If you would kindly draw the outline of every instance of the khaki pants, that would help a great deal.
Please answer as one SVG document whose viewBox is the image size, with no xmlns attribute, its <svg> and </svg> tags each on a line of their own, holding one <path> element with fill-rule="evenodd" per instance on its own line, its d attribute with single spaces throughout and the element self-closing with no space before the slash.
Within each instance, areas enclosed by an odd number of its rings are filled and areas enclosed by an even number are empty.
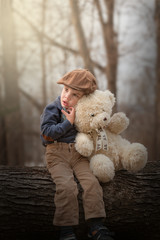
<svg viewBox="0 0 160 240">
<path fill-rule="evenodd" d="M 79 212 L 77 196 L 78 193 L 77 184 L 74 180 L 73 171 L 80 183 L 83 189 L 83 204 L 85 215 L 85 219 L 104 217 L 106 216 L 105 211 L 103 199 L 103 194 L 102 189 L 97 179 L 90 170 L 89 166 L 89 162 L 86 158 L 82 156 L 75 150 L 74 143 L 55 143 L 49 144 L 46 148 L 46 155 L 47 167 L 56 186 L 56 192 L 54 200 L 56 208 L 54 217 L 53 224 L 57 226 L 62 226 L 77 225 L 79 221 Z"/>
</svg>

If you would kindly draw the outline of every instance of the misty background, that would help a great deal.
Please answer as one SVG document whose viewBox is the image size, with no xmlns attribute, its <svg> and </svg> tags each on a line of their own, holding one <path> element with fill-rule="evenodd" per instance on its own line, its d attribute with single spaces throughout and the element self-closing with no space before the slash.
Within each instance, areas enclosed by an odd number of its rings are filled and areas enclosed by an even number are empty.
<svg viewBox="0 0 160 240">
<path fill-rule="evenodd" d="M 0 0 L 0 165 L 20 166 L 45 166 L 45 148 L 41 145 L 40 134 L 40 116 L 45 106 L 52 101 L 60 94 L 62 87 L 56 84 L 57 80 L 62 77 L 65 73 L 77 68 L 87 68 L 96 76 L 98 84 L 100 90 L 110 89 L 116 95 L 116 111 L 124 111 L 130 119 L 130 124 L 128 128 L 123 134 L 129 141 L 142 143 L 147 147 L 149 155 L 149 161 L 160 161 L 160 94 L 159 51 L 160 17 L 157 9 L 160 9 L 160 0 L 64 0 Z"/>
</svg>

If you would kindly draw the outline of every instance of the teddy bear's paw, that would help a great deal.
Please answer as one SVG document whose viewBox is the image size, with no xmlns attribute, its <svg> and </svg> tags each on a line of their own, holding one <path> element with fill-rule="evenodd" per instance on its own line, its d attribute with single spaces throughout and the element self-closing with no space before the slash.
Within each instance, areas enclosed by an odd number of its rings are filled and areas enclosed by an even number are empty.
<svg viewBox="0 0 160 240">
<path fill-rule="evenodd" d="M 128 146 L 128 148 L 125 153 L 124 158 L 122 161 L 122 162 L 124 169 L 125 169 L 131 172 L 137 172 L 144 168 L 147 162 L 147 156 L 148 158 L 147 149 L 142 144 L 138 143 L 132 143 L 132 144 Z"/>
<path fill-rule="evenodd" d="M 109 124 L 108 123 L 108 127 L 112 133 L 119 134 L 123 132 L 128 126 L 129 124 L 129 120 L 126 116 L 126 114 L 122 112 L 117 112 L 119 113 L 116 113 L 112 116 Z"/>
<path fill-rule="evenodd" d="M 80 133 L 78 134 L 77 134 L 75 146 L 75 149 L 82 155 L 86 157 L 90 156 L 94 148 L 92 140 L 90 140 L 90 139 L 86 134 Z"/>
<path fill-rule="evenodd" d="M 112 180 L 114 178 L 115 174 L 115 170 L 113 162 L 106 156 L 102 154 L 96 154 L 98 155 L 94 155 L 90 160 L 90 166 L 91 170 L 95 176 L 100 180 L 98 181 L 105 183 L 103 182 L 108 182 Z"/>
</svg>

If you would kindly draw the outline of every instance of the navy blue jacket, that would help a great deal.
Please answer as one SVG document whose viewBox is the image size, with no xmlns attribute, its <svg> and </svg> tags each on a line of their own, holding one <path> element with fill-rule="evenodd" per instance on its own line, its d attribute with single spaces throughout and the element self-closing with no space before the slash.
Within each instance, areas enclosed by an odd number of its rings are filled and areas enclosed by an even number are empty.
<svg viewBox="0 0 160 240">
<path fill-rule="evenodd" d="M 42 142 L 45 147 L 46 145 L 55 142 L 53 141 L 62 142 L 71 143 L 75 141 L 75 136 L 76 138 L 77 131 L 74 125 L 72 125 L 66 118 L 65 121 L 62 117 L 62 114 L 61 109 L 62 111 L 62 106 L 60 100 L 60 95 L 55 101 L 46 106 L 40 118 L 41 136 Z"/>
</svg>

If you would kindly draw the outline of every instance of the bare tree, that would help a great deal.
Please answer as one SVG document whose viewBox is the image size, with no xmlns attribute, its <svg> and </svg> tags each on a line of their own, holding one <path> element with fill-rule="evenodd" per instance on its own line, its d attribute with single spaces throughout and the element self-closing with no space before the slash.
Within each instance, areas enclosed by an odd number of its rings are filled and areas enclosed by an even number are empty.
<svg viewBox="0 0 160 240">
<path fill-rule="evenodd" d="M 104 2 L 106 10 L 105 8 L 105 10 L 107 18 L 107 22 L 103 17 L 103 13 L 104 9 L 102 11 L 102 7 L 99 0 L 94 0 L 99 15 L 99 19 L 101 24 L 103 35 L 104 45 L 106 53 L 107 60 L 106 73 L 107 81 L 108 85 L 108 89 L 109 89 L 116 95 L 117 92 L 116 87 L 117 73 L 118 53 L 118 47 L 116 39 L 116 34 L 114 28 L 114 9 L 115 1 L 113 0 L 105 0 Z"/>
<path fill-rule="evenodd" d="M 156 51 L 155 36 L 155 24 L 154 19 L 155 7 L 153 1 L 144 1 L 146 0 L 137 1 L 119 0 L 119 5 L 117 8 L 117 12 L 119 13 L 120 17 L 121 30 L 119 34 L 119 67 L 118 83 L 119 89 L 118 95 L 119 97 L 118 107 L 120 110 L 125 112 L 130 119 L 130 126 L 124 134 L 126 136 L 132 141 L 138 141 L 144 144 L 148 148 L 149 161 L 155 161 L 155 125 L 155 104 L 154 100 L 155 94 L 155 81 L 156 83 L 155 74 Z M 137 27 L 139 24 L 139 32 Z"/>
<path fill-rule="evenodd" d="M 45 62 L 46 56 L 45 49 L 44 34 L 43 34 L 45 31 L 45 23 L 46 7 L 46 1 L 44 0 L 42 2 L 42 21 L 41 25 L 42 29 L 41 32 L 42 30 L 42 38 L 41 36 L 40 41 L 41 57 L 41 61 L 42 77 L 42 85 L 43 105 L 45 106 L 47 102 L 47 97 L 46 80 L 46 65 L 45 67 L 46 61 Z"/>
<path fill-rule="evenodd" d="M 3 139 L 1 137 L 2 144 L 0 147 L 4 153 L 2 156 L 6 158 L 2 160 L 2 164 L 15 165 L 21 165 L 23 161 L 23 140 L 22 125 L 20 107 L 20 101 L 18 87 L 18 78 L 16 62 L 16 47 L 15 42 L 14 27 L 12 11 L 11 7 L 12 1 L 10 0 L 1 0 L 0 3 L 1 9 L 0 16 L 1 28 L 2 50 L 2 69 L 4 88 L 4 98 L 2 99 L 0 112 L 1 110 L 1 123 L 2 127 L 1 132 Z"/>
<path fill-rule="evenodd" d="M 108 20 L 107 22 L 104 20 L 102 7 L 99 0 L 94 0 L 99 16 L 100 22 L 102 29 L 104 44 L 105 50 L 106 52 L 107 64 L 104 71 L 104 67 L 100 69 L 105 72 L 108 85 L 108 89 L 110 89 L 116 96 L 116 83 L 117 75 L 118 49 L 116 39 L 116 35 L 114 29 L 114 24 L 113 20 L 114 16 L 114 1 L 110 0 L 105 0 L 106 13 Z M 89 50 L 87 46 L 87 42 L 85 38 L 84 31 L 82 27 L 80 14 L 80 10 L 78 5 L 78 1 L 70 0 L 70 4 L 72 12 L 73 22 L 74 25 L 80 52 L 85 64 L 85 67 L 89 69 L 94 73 L 94 65 L 91 59 Z"/>
<path fill-rule="evenodd" d="M 94 71 L 90 58 L 90 54 L 88 49 L 87 44 L 84 33 L 81 23 L 80 18 L 80 13 L 78 5 L 78 1 L 72 0 L 70 0 L 70 4 L 72 12 L 73 25 L 74 25 L 77 38 L 78 46 L 79 44 L 79 50 L 82 57 L 84 61 L 85 68 L 89 69 L 94 75 Z"/>
<path fill-rule="evenodd" d="M 155 16 L 155 20 L 157 32 L 157 64 L 156 68 L 157 80 L 156 85 L 155 108 L 155 156 L 156 160 L 159 161 L 160 159 L 160 0 L 156 0 L 156 4 L 155 11 L 156 9 Z"/>
</svg>

